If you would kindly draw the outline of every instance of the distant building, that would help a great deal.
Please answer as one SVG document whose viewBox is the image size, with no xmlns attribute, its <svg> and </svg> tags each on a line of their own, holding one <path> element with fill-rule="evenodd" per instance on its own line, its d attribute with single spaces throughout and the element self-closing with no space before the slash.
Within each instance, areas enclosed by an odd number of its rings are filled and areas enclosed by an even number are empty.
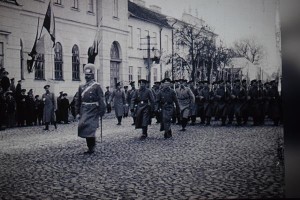
<svg viewBox="0 0 300 200">
<path fill-rule="evenodd" d="M 223 79 L 226 80 L 231 80 L 240 79 L 244 79 L 250 81 L 254 79 L 265 81 L 269 81 L 271 77 L 262 68 L 257 65 L 255 65 L 245 58 L 243 57 L 235 57 L 237 58 L 232 58 L 230 62 L 225 68 L 223 71 L 219 71 L 220 74 L 223 74 Z"/>
</svg>

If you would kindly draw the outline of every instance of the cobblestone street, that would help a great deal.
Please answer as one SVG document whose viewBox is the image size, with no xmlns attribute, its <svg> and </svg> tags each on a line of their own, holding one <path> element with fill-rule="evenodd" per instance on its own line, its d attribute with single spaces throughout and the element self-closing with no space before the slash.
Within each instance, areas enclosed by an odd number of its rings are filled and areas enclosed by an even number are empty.
<svg viewBox="0 0 300 200">
<path fill-rule="evenodd" d="M 8 129 L 0 133 L 0 199 L 171 199 L 258 198 L 284 198 L 284 169 L 282 165 L 277 163 L 277 137 L 283 137 L 283 128 L 269 125 L 258 127 L 249 126 L 245 127 L 222 127 L 213 122 L 213 126 L 207 127 L 198 125 L 188 126 L 186 132 L 179 132 L 181 126 L 173 125 L 173 138 L 168 140 L 163 139 L 163 132 L 159 132 L 159 125 L 155 124 L 149 126 L 148 139 L 139 141 L 141 130 L 134 130 L 131 117 L 124 119 L 121 126 L 116 126 L 117 120 L 106 118 L 103 122 L 103 142 L 100 141 L 100 129 L 98 129 L 96 152 L 92 155 L 83 155 L 87 149 L 85 140 L 77 137 L 77 122 L 58 126 L 57 131 L 50 125 L 50 131 L 44 131 L 42 126 Z"/>
</svg>

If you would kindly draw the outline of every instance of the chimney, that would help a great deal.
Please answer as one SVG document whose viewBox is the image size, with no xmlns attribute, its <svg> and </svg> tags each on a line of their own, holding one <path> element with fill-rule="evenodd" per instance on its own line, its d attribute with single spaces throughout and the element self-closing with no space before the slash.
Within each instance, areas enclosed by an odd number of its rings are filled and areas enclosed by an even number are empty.
<svg viewBox="0 0 300 200">
<path fill-rule="evenodd" d="M 157 13 L 160 13 L 161 15 L 161 7 L 160 7 L 156 5 L 150 5 L 149 8 L 153 11 Z"/>
<path fill-rule="evenodd" d="M 146 5 L 144 0 L 133 0 L 133 4 L 134 3 L 140 6 L 145 7 L 147 7 L 144 5 Z"/>
</svg>

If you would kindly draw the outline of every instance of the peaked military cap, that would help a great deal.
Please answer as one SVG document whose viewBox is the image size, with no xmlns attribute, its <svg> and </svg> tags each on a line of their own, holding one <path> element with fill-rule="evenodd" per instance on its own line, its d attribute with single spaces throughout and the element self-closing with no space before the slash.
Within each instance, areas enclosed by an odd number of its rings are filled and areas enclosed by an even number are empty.
<svg viewBox="0 0 300 200">
<path fill-rule="evenodd" d="M 106 88 L 109 88 L 109 86 L 106 86 Z"/>
<path fill-rule="evenodd" d="M 35 98 L 39 97 L 39 95 L 35 95 Z"/>
<path fill-rule="evenodd" d="M 16 80 L 13 78 L 9 79 L 12 80 Z"/>
<path fill-rule="evenodd" d="M 22 80 L 18 80 L 18 83 L 22 82 Z"/>
<path fill-rule="evenodd" d="M 246 83 L 247 82 L 244 78 L 244 80 L 242 80 L 242 83 Z"/>
<path fill-rule="evenodd" d="M 144 79 L 140 79 L 139 81 L 138 79 L 138 83 L 143 83 L 141 82 L 145 83 L 149 83 L 150 82 Z"/>
<path fill-rule="evenodd" d="M 45 84 L 44 89 L 46 89 L 50 88 L 50 85 L 46 85 Z"/>
<path fill-rule="evenodd" d="M 21 92 L 26 92 L 26 89 L 22 89 Z"/>
<path fill-rule="evenodd" d="M 131 84 L 129 85 L 134 85 L 135 83 L 135 81 L 133 81 L 129 83 Z"/>
<path fill-rule="evenodd" d="M 63 93 L 63 96 L 67 96 L 67 93 Z"/>
<path fill-rule="evenodd" d="M 116 86 L 120 86 L 121 85 L 119 81 L 118 83 L 117 81 Z"/>
<path fill-rule="evenodd" d="M 8 74 L 6 75 L 10 74 L 6 71 L 1 72 L 4 74 Z"/>
<path fill-rule="evenodd" d="M 163 83 L 168 82 L 172 83 L 171 79 L 169 78 L 164 78 L 161 82 Z"/>
<path fill-rule="evenodd" d="M 254 79 L 251 81 L 251 84 L 254 83 L 258 82 L 256 81 L 258 80 Z"/>
<path fill-rule="evenodd" d="M 156 84 L 160 85 L 162 83 L 160 81 L 157 81 L 153 83 Z"/>
<path fill-rule="evenodd" d="M 89 63 L 85 65 L 84 69 L 84 73 L 88 75 L 89 74 L 95 74 L 95 66 L 96 65 Z"/>
</svg>

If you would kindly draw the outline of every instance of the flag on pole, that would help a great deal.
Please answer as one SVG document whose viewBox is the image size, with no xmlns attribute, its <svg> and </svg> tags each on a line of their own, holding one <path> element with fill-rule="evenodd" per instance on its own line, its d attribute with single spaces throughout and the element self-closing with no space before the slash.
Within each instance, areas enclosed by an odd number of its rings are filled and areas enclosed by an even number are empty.
<svg viewBox="0 0 300 200">
<path fill-rule="evenodd" d="M 38 22 L 36 35 L 33 47 L 30 53 L 28 54 L 31 58 L 31 60 L 28 59 L 27 62 L 27 69 L 29 73 L 32 72 L 32 69 L 35 63 L 35 58 L 37 54 L 36 47 L 37 47 L 38 39 L 38 35 L 39 23 L 39 19 L 38 17 Z"/>
<path fill-rule="evenodd" d="M 44 20 L 43 25 L 50 35 L 51 39 L 53 42 L 53 48 L 55 45 L 55 20 L 53 11 L 52 2 L 51 0 L 49 2 L 49 3 L 46 14 L 45 13 L 45 17 Z"/>
</svg>

